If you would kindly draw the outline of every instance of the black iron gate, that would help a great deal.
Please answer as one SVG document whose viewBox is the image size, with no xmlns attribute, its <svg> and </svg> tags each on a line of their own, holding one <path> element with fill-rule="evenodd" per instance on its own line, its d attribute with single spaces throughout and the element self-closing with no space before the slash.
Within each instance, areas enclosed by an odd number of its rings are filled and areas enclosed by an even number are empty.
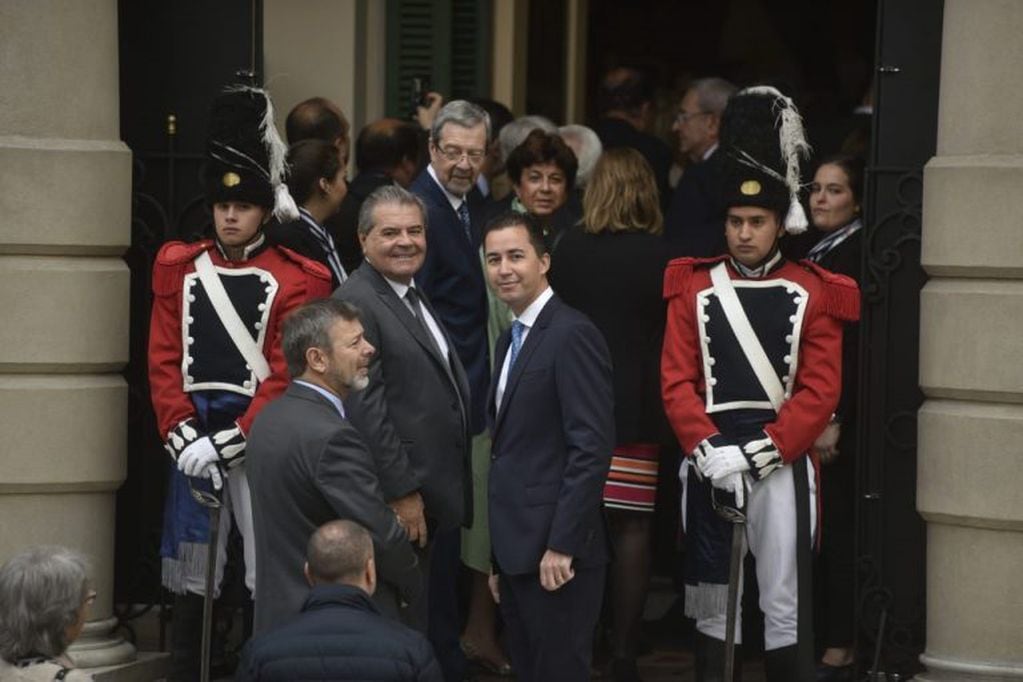
<svg viewBox="0 0 1023 682">
<path fill-rule="evenodd" d="M 262 0 L 181 0 L 171 3 L 160 0 L 120 0 L 119 9 L 121 136 L 133 151 L 132 244 L 125 257 L 131 271 L 130 326 L 130 357 L 124 374 L 129 387 L 128 453 L 127 480 L 118 493 L 115 556 L 115 601 L 130 638 L 135 636 L 130 622 L 164 600 L 160 585 L 159 545 L 168 460 L 158 436 L 150 400 L 147 373 L 147 345 L 150 308 L 152 263 L 162 243 L 174 239 L 192 240 L 207 231 L 211 221 L 203 199 L 200 179 L 210 103 L 223 86 L 237 81 L 239 72 L 251 72 L 258 83 L 262 61 Z"/>
<path fill-rule="evenodd" d="M 923 165 L 934 155 L 936 147 L 942 16 L 942 4 L 933 0 L 881 0 L 878 7 L 875 107 L 871 156 L 867 174 L 867 229 L 864 253 L 864 303 L 861 330 L 861 416 L 857 544 L 860 651 L 869 654 L 870 666 L 905 675 L 921 669 L 917 659 L 925 645 L 925 527 L 916 510 L 916 413 L 924 398 L 918 386 L 919 295 L 926 278 L 920 264 L 921 210 Z"/>
</svg>

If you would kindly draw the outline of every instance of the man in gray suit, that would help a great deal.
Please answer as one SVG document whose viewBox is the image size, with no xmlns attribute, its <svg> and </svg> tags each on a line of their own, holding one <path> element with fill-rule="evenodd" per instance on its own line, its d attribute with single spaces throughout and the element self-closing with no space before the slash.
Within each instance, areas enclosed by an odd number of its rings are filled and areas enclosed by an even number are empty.
<svg viewBox="0 0 1023 682">
<path fill-rule="evenodd" d="M 369 387 L 353 396 L 348 403 L 353 423 L 367 440 L 376 459 L 384 494 L 411 538 L 421 549 L 420 564 L 427 582 L 427 600 L 420 600 L 420 610 L 410 609 L 409 624 L 426 631 L 448 680 L 464 678 L 464 659 L 458 647 L 459 619 L 455 581 L 458 571 L 458 531 L 471 517 L 471 487 L 469 479 L 469 393 L 467 377 L 451 340 L 426 297 L 418 290 L 414 277 L 424 262 L 426 247 L 425 207 L 417 196 L 395 185 L 375 189 L 362 206 L 357 228 L 365 261 L 333 295 L 360 307 L 367 340 L 378 349 L 369 364 Z"/>
<path fill-rule="evenodd" d="M 299 614 L 308 589 L 301 572 L 307 540 L 318 527 L 332 519 L 350 519 L 368 528 L 373 538 L 381 587 L 373 598 L 383 613 L 397 618 L 400 603 L 414 604 L 422 589 L 422 580 L 409 539 L 392 510 L 385 503 L 377 477 L 375 463 L 361 436 L 347 419 L 348 402 L 370 382 L 369 365 L 375 350 L 365 337 L 356 307 L 334 299 L 319 299 L 297 309 L 284 321 L 282 347 L 293 380 L 283 396 L 266 406 L 254 422 L 249 438 L 247 465 L 253 499 L 260 500 L 253 510 L 256 551 L 255 632 L 260 633 Z"/>
</svg>

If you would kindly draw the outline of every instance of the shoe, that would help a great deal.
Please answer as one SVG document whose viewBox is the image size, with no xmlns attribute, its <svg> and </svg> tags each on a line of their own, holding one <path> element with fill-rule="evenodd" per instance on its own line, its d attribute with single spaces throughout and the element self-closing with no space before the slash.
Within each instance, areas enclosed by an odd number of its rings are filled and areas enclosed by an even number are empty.
<svg viewBox="0 0 1023 682">
<path fill-rule="evenodd" d="M 854 666 L 850 664 L 842 666 L 834 666 L 823 663 L 818 663 L 816 670 L 816 678 L 817 682 L 852 682 L 854 673 Z"/>
<path fill-rule="evenodd" d="M 503 677 L 511 677 L 514 671 L 510 663 L 506 661 L 494 661 L 487 658 L 467 639 L 463 637 L 459 639 L 460 646 L 468 662 L 482 668 L 488 672 Z"/>
</svg>

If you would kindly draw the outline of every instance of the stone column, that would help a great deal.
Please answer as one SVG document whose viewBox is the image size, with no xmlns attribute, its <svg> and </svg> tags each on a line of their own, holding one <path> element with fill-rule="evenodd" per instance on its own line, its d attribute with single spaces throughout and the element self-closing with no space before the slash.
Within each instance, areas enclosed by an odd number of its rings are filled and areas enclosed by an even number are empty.
<svg viewBox="0 0 1023 682">
<path fill-rule="evenodd" d="M 119 137 L 117 0 L 2 0 L 0 8 L 0 321 L 0 561 L 26 546 L 44 543 L 69 545 L 90 556 L 97 598 L 85 633 L 71 653 L 79 665 L 91 667 L 121 663 L 135 657 L 134 647 L 111 634 L 116 621 L 112 617 L 115 492 L 125 477 L 127 387 L 119 373 L 128 358 L 129 273 L 120 256 L 130 242 L 131 156 Z"/>
<path fill-rule="evenodd" d="M 927 574 L 927 648 L 921 659 L 928 669 L 918 679 L 933 682 L 1023 679 L 1023 589 L 1018 572 L 1023 563 L 1023 216 L 1023 92 L 1019 86 L 1023 65 L 1023 3 L 1013 0 L 945 0 L 937 155 L 925 167 L 922 260 L 932 279 L 921 293 L 920 380 L 927 399 L 920 411 L 917 506 L 928 525 Z"/>
</svg>

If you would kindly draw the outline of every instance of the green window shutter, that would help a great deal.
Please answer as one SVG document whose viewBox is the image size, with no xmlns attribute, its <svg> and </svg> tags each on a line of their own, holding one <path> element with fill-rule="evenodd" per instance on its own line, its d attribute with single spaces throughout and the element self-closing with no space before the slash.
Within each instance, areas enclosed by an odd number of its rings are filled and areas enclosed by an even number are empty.
<svg viewBox="0 0 1023 682">
<path fill-rule="evenodd" d="M 448 99 L 473 96 L 490 96 L 489 60 L 491 0 L 387 0 L 387 32 L 386 105 L 387 115 L 406 118 L 410 115 L 410 102 L 413 77 L 426 77 L 430 79 L 430 88 L 443 94 Z"/>
</svg>

